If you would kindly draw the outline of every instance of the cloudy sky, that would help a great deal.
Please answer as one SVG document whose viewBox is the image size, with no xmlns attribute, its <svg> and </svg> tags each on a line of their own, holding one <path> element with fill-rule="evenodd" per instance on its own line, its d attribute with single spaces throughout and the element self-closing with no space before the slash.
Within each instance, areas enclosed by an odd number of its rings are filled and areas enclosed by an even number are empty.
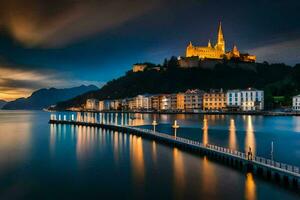
<svg viewBox="0 0 300 200">
<path fill-rule="evenodd" d="M 185 48 L 189 41 L 199 45 L 207 44 L 208 39 L 215 41 L 218 22 L 222 21 L 227 48 L 228 51 L 235 43 L 241 51 L 256 54 L 259 61 L 282 62 L 292 65 L 300 62 L 300 20 L 298 12 L 300 8 L 300 1 L 294 0 L 237 0 L 140 0 L 0 0 L 0 99 L 11 100 L 23 96 L 27 96 L 34 90 L 44 87 L 57 87 L 61 88 L 93 83 L 100 87 L 105 82 L 124 74 L 130 68 L 133 63 L 147 61 L 161 63 L 165 57 L 184 55 Z"/>
</svg>

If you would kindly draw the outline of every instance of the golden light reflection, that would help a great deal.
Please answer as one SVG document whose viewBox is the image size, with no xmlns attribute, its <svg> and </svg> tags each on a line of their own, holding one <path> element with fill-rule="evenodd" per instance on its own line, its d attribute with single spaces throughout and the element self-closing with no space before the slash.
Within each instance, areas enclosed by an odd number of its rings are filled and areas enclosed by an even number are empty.
<svg viewBox="0 0 300 200">
<path fill-rule="evenodd" d="M 30 122 L 23 122 L 23 119 L 19 121 L 15 121 L 11 122 L 9 117 L 5 117 L 5 119 L 3 119 L 0 115 L 1 122 L 0 141 L 0 173 L 4 172 L 3 169 L 4 168 L 8 165 L 14 164 L 26 159 L 26 155 L 31 145 L 31 141 L 32 125 Z M 24 120 L 29 121 L 32 119 L 24 119 Z M 19 123 L 16 126 L 15 123 Z"/>
<path fill-rule="evenodd" d="M 217 183 L 217 181 L 214 167 L 212 163 L 210 163 L 206 156 L 204 156 L 203 161 L 203 167 L 199 170 L 201 170 L 202 186 L 203 191 L 205 191 L 205 193 L 212 193 L 216 191 Z"/>
<path fill-rule="evenodd" d="M 152 159 L 154 164 L 158 163 L 157 162 L 157 155 L 156 142 L 154 141 L 152 141 Z"/>
<path fill-rule="evenodd" d="M 247 117 L 247 125 L 246 129 L 245 146 L 245 152 L 248 152 L 249 151 L 249 147 L 251 147 L 251 149 L 253 156 L 255 155 L 256 145 L 254 131 L 253 127 L 252 116 L 250 115 L 248 116 Z"/>
<path fill-rule="evenodd" d="M 55 124 L 51 124 L 50 127 L 50 151 L 53 155 L 55 148 L 56 139 L 57 129 L 57 125 Z"/>
<path fill-rule="evenodd" d="M 174 180 L 175 196 L 179 198 L 179 199 L 183 198 L 183 192 L 182 194 L 183 190 L 184 192 L 185 182 L 184 165 L 183 156 L 181 151 L 176 148 L 173 148 L 173 157 L 174 175 Z"/>
<path fill-rule="evenodd" d="M 245 189 L 245 199 L 250 200 L 256 200 L 256 184 L 254 179 L 252 173 L 248 173 L 246 174 Z"/>
<path fill-rule="evenodd" d="M 143 115 L 143 114 L 136 113 L 132 116 L 134 117 L 130 120 L 130 125 L 135 126 L 140 126 L 145 125 L 145 121 Z"/>
<path fill-rule="evenodd" d="M 235 123 L 234 119 L 232 119 L 230 120 L 229 135 L 229 148 L 231 149 L 235 149 L 233 150 L 237 149 L 236 138 L 236 132 Z"/>
<path fill-rule="evenodd" d="M 119 142 L 118 133 L 116 130 L 113 135 L 113 143 L 114 155 L 114 159 L 116 163 L 117 164 L 118 164 L 119 158 Z"/>
<path fill-rule="evenodd" d="M 129 137 L 130 143 L 130 157 L 132 165 L 132 167 L 133 177 L 136 183 L 137 183 L 140 187 L 142 183 L 143 185 L 144 179 L 145 168 L 144 163 L 143 146 L 142 139 L 141 137 L 133 136 L 130 135 Z"/>
<path fill-rule="evenodd" d="M 79 161 L 84 160 L 87 156 L 88 153 L 94 148 L 95 142 L 95 128 L 88 127 L 84 126 L 79 126 L 78 129 L 77 139 L 76 144 L 76 148 L 77 158 Z"/>
<path fill-rule="evenodd" d="M 203 135 L 202 142 L 204 145 L 208 144 L 208 125 L 207 120 L 208 119 L 204 118 L 203 123 Z"/>
</svg>

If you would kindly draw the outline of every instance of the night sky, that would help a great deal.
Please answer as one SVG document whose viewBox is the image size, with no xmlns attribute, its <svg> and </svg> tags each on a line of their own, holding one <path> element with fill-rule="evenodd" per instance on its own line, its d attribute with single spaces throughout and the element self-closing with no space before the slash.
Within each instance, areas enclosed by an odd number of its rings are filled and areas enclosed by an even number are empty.
<svg viewBox="0 0 300 200">
<path fill-rule="evenodd" d="M 0 0 L 0 99 L 12 100 L 19 97 L 27 96 L 34 90 L 44 87 L 56 87 L 61 88 L 86 84 L 95 84 L 99 86 L 112 79 L 124 74 L 134 63 L 147 61 L 157 63 L 162 63 L 164 59 L 173 55 L 177 56 L 184 55 L 186 46 L 191 41 L 196 45 L 206 45 L 209 38 L 214 43 L 216 39 L 218 22 L 222 20 L 227 52 L 235 43 L 241 52 L 246 52 L 257 55 L 258 62 L 267 61 L 271 63 L 283 62 L 292 65 L 300 62 L 300 0 L 241 0 L 237 1 L 233 0 L 220 1 L 212 0 L 111 0 Z"/>
</svg>

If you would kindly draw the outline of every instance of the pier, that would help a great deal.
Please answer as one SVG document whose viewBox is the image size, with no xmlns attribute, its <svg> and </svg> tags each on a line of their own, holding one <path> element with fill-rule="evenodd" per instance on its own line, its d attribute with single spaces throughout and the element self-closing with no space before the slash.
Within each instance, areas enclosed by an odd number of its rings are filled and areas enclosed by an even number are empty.
<svg viewBox="0 0 300 200">
<path fill-rule="evenodd" d="M 118 122 L 118 116 L 115 116 L 110 113 L 96 113 L 88 114 L 85 113 L 77 115 L 76 120 L 73 114 L 68 118 L 66 115 L 56 114 L 51 114 L 49 124 L 63 124 L 96 127 L 120 132 L 132 134 L 147 138 L 184 149 L 198 154 L 207 156 L 213 159 L 224 162 L 229 165 L 234 166 L 240 169 L 252 172 L 256 174 L 261 175 L 269 179 L 299 188 L 300 174 L 299 167 L 290 165 L 265 158 L 252 155 L 251 149 L 247 152 L 242 152 L 210 144 L 204 144 L 200 142 L 183 138 L 177 136 L 159 132 L 155 130 L 155 125 L 157 125 L 156 120 L 153 124 L 154 130 L 146 129 L 129 125 L 131 119 L 129 114 L 122 114 L 121 118 Z M 177 126 L 177 123 L 173 123 Z"/>
</svg>

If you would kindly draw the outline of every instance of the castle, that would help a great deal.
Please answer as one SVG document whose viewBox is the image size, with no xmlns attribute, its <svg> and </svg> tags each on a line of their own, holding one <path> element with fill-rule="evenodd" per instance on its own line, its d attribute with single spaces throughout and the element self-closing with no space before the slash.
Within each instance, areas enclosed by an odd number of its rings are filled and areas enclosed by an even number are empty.
<svg viewBox="0 0 300 200">
<path fill-rule="evenodd" d="M 235 45 L 234 46 L 232 50 L 228 52 L 226 52 L 224 36 L 223 34 L 221 22 L 220 23 L 218 29 L 218 33 L 217 40 L 216 44 L 213 46 L 209 40 L 207 46 L 194 46 L 191 41 L 186 49 L 186 58 L 198 57 L 200 60 L 209 59 L 223 59 L 232 60 L 232 59 L 241 61 L 246 62 L 255 62 L 256 60 L 256 56 L 247 54 L 241 54 Z"/>
</svg>

